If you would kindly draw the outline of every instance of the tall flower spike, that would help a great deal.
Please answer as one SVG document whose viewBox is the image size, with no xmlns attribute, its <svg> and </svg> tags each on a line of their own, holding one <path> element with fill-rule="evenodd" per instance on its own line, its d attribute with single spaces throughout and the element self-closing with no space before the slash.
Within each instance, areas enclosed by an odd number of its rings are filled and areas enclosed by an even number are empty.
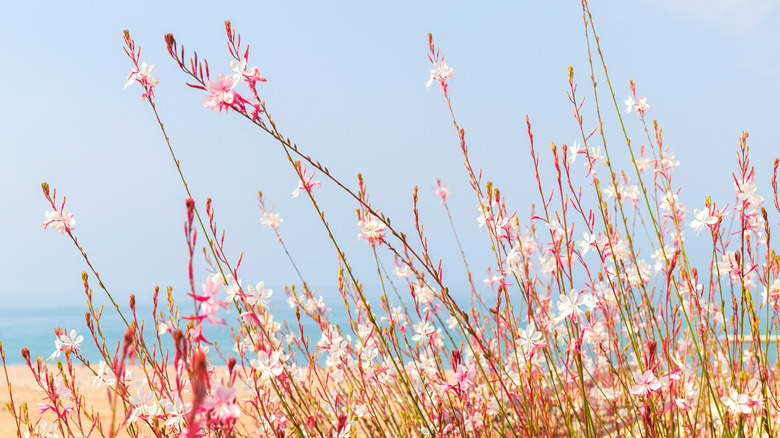
<svg viewBox="0 0 780 438">
<path fill-rule="evenodd" d="M 156 71 L 156 65 L 149 65 L 145 62 L 141 62 L 139 68 L 140 47 L 136 49 L 135 43 L 130 37 L 129 31 L 125 30 L 124 32 L 125 52 L 131 60 L 135 68 L 128 76 L 124 87 L 125 89 L 135 82 L 140 83 L 144 90 L 141 96 L 144 99 L 149 99 L 154 97 L 154 90 L 159 81 L 151 75 Z"/>
<path fill-rule="evenodd" d="M 635 109 L 638 114 L 642 117 L 644 116 L 645 112 L 649 110 L 650 106 L 647 104 L 647 100 L 645 96 L 637 99 L 635 87 L 635 83 L 631 79 L 630 84 L 632 95 L 627 98 L 624 103 L 625 103 L 627 107 L 625 111 L 626 113 L 630 113 L 632 109 Z"/>
<path fill-rule="evenodd" d="M 438 49 L 436 49 L 433 41 L 432 34 L 428 33 L 430 55 L 429 53 L 428 57 L 432 65 L 430 72 L 430 77 L 425 86 L 429 89 L 434 80 L 439 82 L 446 97 L 448 93 L 448 88 L 447 79 L 455 74 L 453 71 L 446 63 L 443 58 L 440 59 Z"/>
</svg>

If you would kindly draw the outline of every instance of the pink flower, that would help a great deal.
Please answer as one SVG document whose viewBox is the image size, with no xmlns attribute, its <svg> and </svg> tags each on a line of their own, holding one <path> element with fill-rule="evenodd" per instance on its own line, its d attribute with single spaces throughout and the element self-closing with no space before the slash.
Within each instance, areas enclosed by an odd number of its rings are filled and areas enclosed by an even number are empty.
<svg viewBox="0 0 780 438">
<path fill-rule="evenodd" d="M 266 82 L 267 80 L 261 76 L 259 69 L 257 67 L 253 67 L 245 70 L 243 74 L 244 80 L 248 82 L 253 88 L 257 82 Z"/>
<path fill-rule="evenodd" d="M 251 366 L 261 373 L 261 379 L 264 380 L 279 376 L 283 373 L 284 369 L 283 363 L 288 357 L 283 356 L 281 351 L 275 351 L 269 355 L 267 351 L 262 350 L 257 353 L 258 357 L 259 358 L 251 360 Z"/>
<path fill-rule="evenodd" d="M 237 389 L 233 387 L 226 387 L 221 384 L 217 384 L 213 387 L 211 396 L 204 401 L 203 409 L 213 409 L 213 414 L 215 419 L 220 422 L 227 422 L 235 419 L 239 417 L 241 413 L 239 406 L 235 402 L 237 394 Z"/>
<path fill-rule="evenodd" d="M 201 321 L 198 321 L 194 327 L 189 329 L 189 333 L 192 338 L 192 342 L 197 343 L 203 342 L 211 344 L 203 335 L 203 326 Z"/>
<path fill-rule="evenodd" d="M 211 95 L 206 98 L 203 103 L 203 106 L 216 111 L 226 110 L 230 108 L 236 99 L 240 99 L 240 96 L 232 89 L 236 86 L 237 82 L 236 78 L 232 76 L 226 77 L 222 74 L 220 74 L 215 81 L 207 81 L 206 89 Z"/>
<path fill-rule="evenodd" d="M 299 163 L 295 165 L 299 168 L 298 169 L 301 177 L 296 188 L 291 194 L 291 198 L 297 198 L 299 195 L 301 189 L 305 189 L 309 193 L 315 187 L 321 186 L 321 181 L 312 181 L 314 176 L 314 172 L 307 177 L 306 174 L 306 166 L 300 167 Z"/>
<path fill-rule="evenodd" d="M 219 274 L 215 274 L 208 277 L 206 282 L 202 286 L 203 295 L 191 294 L 200 304 L 199 308 L 201 315 L 197 318 L 199 322 L 206 317 L 211 324 L 217 325 L 226 323 L 223 319 L 216 316 L 221 308 L 227 308 L 227 304 L 223 302 L 215 297 L 220 291 L 221 285 L 221 278 Z"/>
<path fill-rule="evenodd" d="M 447 384 L 442 385 L 442 390 L 446 391 L 450 389 L 462 390 L 464 391 L 474 385 L 474 381 L 476 374 L 476 370 L 472 367 L 465 366 L 464 364 L 459 364 L 450 376 Z"/>
<path fill-rule="evenodd" d="M 692 406 L 691 402 L 687 399 L 683 398 L 678 398 L 673 400 L 673 402 L 675 406 L 679 409 L 684 411 L 685 410 L 690 409 Z"/>
<path fill-rule="evenodd" d="M 652 371 L 649 370 L 644 372 L 641 376 L 635 377 L 636 384 L 629 390 L 633 395 L 640 396 L 644 395 L 650 392 L 654 392 L 658 391 L 662 387 L 662 383 L 655 377 Z"/>
<path fill-rule="evenodd" d="M 449 191 L 446 182 L 445 184 L 441 184 L 441 180 L 437 179 L 437 187 L 433 189 L 436 193 L 441 199 L 441 203 L 444 204 L 446 203 L 446 199 Z"/>
</svg>

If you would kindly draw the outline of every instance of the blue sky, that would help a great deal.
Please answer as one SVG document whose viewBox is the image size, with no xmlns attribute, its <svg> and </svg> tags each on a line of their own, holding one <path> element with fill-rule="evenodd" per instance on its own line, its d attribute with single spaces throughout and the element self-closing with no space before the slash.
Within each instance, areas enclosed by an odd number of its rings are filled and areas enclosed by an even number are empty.
<svg viewBox="0 0 780 438">
<path fill-rule="evenodd" d="M 567 67 L 572 64 L 589 112 L 585 125 L 595 126 L 580 2 L 476 2 L 256 2 L 220 4 L 191 1 L 184 8 L 148 2 L 125 3 L 121 9 L 106 2 L 34 4 L 19 1 L 6 5 L 0 21 L 0 52 L 5 103 L 0 108 L 0 188 L 5 209 L 0 219 L 1 302 L 3 306 L 54 305 L 83 301 L 80 273 L 87 268 L 70 241 L 40 227 L 47 206 L 39 185 L 46 180 L 68 198 L 66 206 L 75 214 L 77 235 L 109 288 L 119 295 L 149 296 L 155 285 L 186 288 L 186 248 L 183 233 L 185 195 L 157 125 L 137 86 L 121 89 L 132 66 L 122 50 L 122 29 L 128 29 L 142 49 L 141 60 L 158 65 L 158 108 L 199 206 L 212 196 L 219 226 L 227 229 L 227 250 L 234 259 L 243 251 L 243 283 L 267 282 L 281 295 L 281 286 L 298 281 L 271 233 L 260 225 L 255 193 L 260 189 L 285 221 L 281 230 L 308 282 L 322 287 L 335 285 L 337 260 L 307 199 L 289 199 L 297 180 L 271 138 L 231 114 L 216 114 L 202 108 L 203 93 L 188 88 L 164 49 L 163 34 L 173 32 L 179 43 L 209 60 L 212 74 L 230 72 L 222 22 L 229 18 L 250 46 L 250 60 L 270 81 L 261 91 L 282 132 L 354 188 L 358 171 L 364 174 L 373 204 L 389 215 L 401 230 L 411 231 L 411 192 L 419 184 L 423 218 L 433 251 L 452 265 L 452 282 L 461 284 L 457 253 L 444 214 L 432 189 L 438 177 L 450 185 L 452 211 L 478 280 L 490 262 L 487 236 L 477 230 L 475 206 L 445 102 L 438 90 L 423 87 L 428 75 L 426 33 L 431 32 L 456 75 L 450 86 L 455 112 L 471 146 L 472 162 L 501 188 L 511 207 L 525 218 L 532 202 L 537 202 L 523 119 L 529 114 L 540 151 L 550 142 L 571 144 L 578 134 L 565 93 Z M 733 200 L 731 173 L 736 167 L 735 153 L 741 131 L 747 130 L 760 191 L 769 200 L 771 161 L 780 153 L 775 136 L 780 95 L 780 8 L 777 1 L 594 1 L 592 11 L 619 102 L 628 97 L 631 78 L 653 108 L 648 117 L 659 120 L 667 142 L 682 164 L 674 175 L 687 207 L 700 209 L 707 194 L 722 205 Z M 355 205 L 328 183 L 317 192 L 332 226 L 367 284 L 375 283 L 366 244 L 356 240 Z M 623 144 L 612 113 L 606 117 L 608 142 L 617 152 Z M 625 118 L 635 145 L 646 143 L 636 116 Z"/>
</svg>

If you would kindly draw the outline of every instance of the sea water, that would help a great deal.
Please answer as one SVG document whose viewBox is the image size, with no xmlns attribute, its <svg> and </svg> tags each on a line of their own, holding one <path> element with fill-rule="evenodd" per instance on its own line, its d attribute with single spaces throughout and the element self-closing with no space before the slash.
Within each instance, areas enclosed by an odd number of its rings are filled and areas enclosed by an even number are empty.
<svg viewBox="0 0 780 438">
<path fill-rule="evenodd" d="M 85 303 L 61 306 L 52 306 L 44 304 L 34 306 L 0 307 L 0 341 L 9 365 L 25 364 L 21 352 L 22 348 L 29 348 L 33 362 L 37 356 L 47 360 L 55 351 L 55 328 L 63 328 L 68 334 L 74 329 L 77 336 L 83 336 L 79 351 L 87 361 L 95 362 L 103 360 L 95 341 L 87 326 L 85 314 L 89 311 Z M 234 351 L 235 337 L 230 327 L 238 327 L 238 314 L 234 307 L 229 306 L 217 316 L 225 320 L 226 325 L 214 325 L 204 321 L 204 337 L 214 344 L 210 346 L 210 357 L 218 364 L 223 362 L 220 357 L 237 356 Z M 128 327 L 111 304 L 105 306 L 99 324 L 111 357 L 120 345 Z M 274 322 L 282 325 L 283 334 L 285 320 L 298 337 L 300 333 L 294 309 L 288 305 L 284 296 L 272 296 L 268 310 L 272 313 Z M 143 336 L 150 350 L 157 341 L 154 325 L 152 303 L 140 303 L 136 304 L 136 313 L 139 323 L 144 322 Z M 331 310 L 327 315 L 331 325 L 339 325 L 344 334 L 351 333 L 348 326 L 349 318 L 340 297 L 336 296 L 326 301 Z M 317 323 L 302 313 L 301 319 L 304 335 L 308 337 L 311 353 L 316 354 L 315 347 L 322 334 Z M 171 332 L 161 335 L 163 353 L 168 350 L 171 361 L 175 354 Z M 193 307 L 191 298 L 176 301 L 182 318 L 192 313 Z M 132 320 L 132 314 L 127 306 L 119 306 L 128 322 Z M 160 301 L 157 311 L 168 315 L 166 303 Z M 181 319 L 180 326 L 184 327 L 188 321 Z M 50 363 L 57 363 L 54 358 Z M 61 353 L 59 359 L 65 358 Z M 160 353 L 157 346 L 158 359 Z M 299 359 L 306 357 L 301 354 Z"/>
</svg>

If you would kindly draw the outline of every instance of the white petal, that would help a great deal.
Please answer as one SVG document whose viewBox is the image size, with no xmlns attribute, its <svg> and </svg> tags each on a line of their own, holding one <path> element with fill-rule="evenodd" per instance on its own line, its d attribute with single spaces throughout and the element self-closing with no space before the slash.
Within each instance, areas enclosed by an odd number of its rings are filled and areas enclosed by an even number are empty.
<svg viewBox="0 0 780 438">
<path fill-rule="evenodd" d="M 128 78 L 128 79 L 125 85 L 124 86 L 125 89 L 129 86 L 136 81 L 136 72 L 133 72 Z"/>
</svg>

